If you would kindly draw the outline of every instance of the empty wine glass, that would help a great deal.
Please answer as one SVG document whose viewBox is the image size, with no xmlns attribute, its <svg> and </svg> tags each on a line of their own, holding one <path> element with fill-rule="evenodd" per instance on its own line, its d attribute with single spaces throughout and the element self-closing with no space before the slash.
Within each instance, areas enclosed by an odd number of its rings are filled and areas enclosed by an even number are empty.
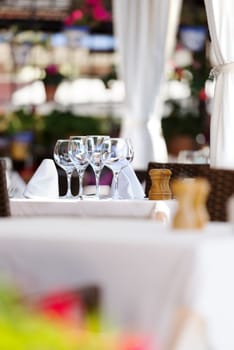
<svg viewBox="0 0 234 350">
<path fill-rule="evenodd" d="M 130 163 L 133 161 L 134 155 L 134 150 L 132 142 L 130 138 L 125 138 L 128 148 L 127 152 L 127 156 L 126 158 L 129 164 Z"/>
<path fill-rule="evenodd" d="M 56 142 L 53 153 L 54 159 L 56 164 L 62 168 L 66 173 L 67 183 L 67 191 L 64 197 L 65 198 L 72 198 L 73 196 L 71 190 L 71 180 L 72 174 L 75 168 L 75 166 L 70 157 L 69 152 L 69 139 L 58 139 Z"/>
<path fill-rule="evenodd" d="M 86 144 L 88 155 L 89 162 L 95 174 L 96 184 L 96 195 L 95 195 L 97 199 L 100 199 L 100 188 L 99 184 L 101 172 L 104 166 L 104 141 L 110 138 L 108 137 L 110 136 L 96 135 L 88 135 L 86 138 Z"/>
<path fill-rule="evenodd" d="M 85 142 L 86 138 L 85 136 L 70 136 L 69 149 L 69 155 L 75 166 L 78 173 L 79 179 L 79 189 L 78 198 L 83 199 L 83 180 L 85 171 L 89 163 L 87 151 L 86 144 Z"/>
<path fill-rule="evenodd" d="M 130 150 L 130 146 L 127 140 L 123 138 L 109 138 L 111 139 L 105 141 L 104 146 L 106 153 L 105 165 L 111 169 L 113 173 L 114 189 L 113 199 L 119 199 L 118 188 L 118 180 L 120 171 L 129 164 L 129 159 L 131 158 L 132 160 L 132 151 Z"/>
</svg>

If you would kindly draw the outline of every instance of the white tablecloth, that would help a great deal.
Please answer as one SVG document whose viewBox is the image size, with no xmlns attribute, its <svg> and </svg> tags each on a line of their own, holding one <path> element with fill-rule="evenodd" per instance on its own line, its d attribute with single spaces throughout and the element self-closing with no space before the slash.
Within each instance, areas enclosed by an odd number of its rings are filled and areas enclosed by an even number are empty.
<svg viewBox="0 0 234 350">
<path fill-rule="evenodd" d="M 38 200 L 22 198 L 11 198 L 10 200 L 11 216 L 71 216 L 84 217 L 104 217 L 153 218 L 155 211 L 162 211 L 167 215 L 168 219 L 171 218 L 176 208 L 177 204 L 176 200 L 158 201 L 152 201 L 147 199 L 141 200 L 111 200 L 113 199 L 101 200 L 87 199 L 83 200 L 71 199 L 52 199 L 54 200 L 44 199 Z"/>
<path fill-rule="evenodd" d="M 172 321 L 177 309 L 184 306 L 197 312 L 206 322 L 206 331 L 210 350 L 234 350 L 234 344 L 234 236 L 230 224 L 211 223 L 202 231 L 172 231 L 167 227 L 152 220 L 106 219 L 84 219 L 72 217 L 29 217 L 27 218 L 0 218 L 0 272 L 10 276 L 21 285 L 28 294 L 42 294 L 60 289 L 77 287 L 96 284 L 100 286 L 102 291 L 102 309 L 105 315 L 118 325 L 126 329 L 132 329 L 154 334 L 160 341 L 164 350 L 172 327 Z"/>
</svg>

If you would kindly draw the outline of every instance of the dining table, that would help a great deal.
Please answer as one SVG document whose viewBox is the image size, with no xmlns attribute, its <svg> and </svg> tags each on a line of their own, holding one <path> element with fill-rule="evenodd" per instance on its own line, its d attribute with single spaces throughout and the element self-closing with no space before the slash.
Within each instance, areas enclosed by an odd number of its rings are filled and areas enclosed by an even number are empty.
<svg viewBox="0 0 234 350">
<path fill-rule="evenodd" d="M 96 217 L 117 218 L 142 218 L 147 219 L 152 218 L 159 212 L 164 214 L 166 221 L 170 221 L 177 207 L 177 201 L 173 199 L 169 200 L 148 200 L 148 198 L 142 199 L 136 199 L 114 200 L 107 196 L 101 200 L 99 200 L 92 196 L 88 196 L 81 200 L 75 197 L 67 199 L 62 197 L 58 198 L 27 198 L 23 197 L 17 198 L 10 198 L 10 208 L 12 216 L 28 216 L 70 216 L 91 218 Z"/>
<path fill-rule="evenodd" d="M 195 350 L 234 350 L 234 335 L 233 331 L 234 317 L 234 230 L 232 223 L 210 222 L 202 229 L 185 230 L 172 228 L 170 221 L 158 221 L 145 213 L 156 204 L 152 202 L 142 216 L 132 215 L 119 216 L 98 215 L 73 215 L 60 211 L 60 215 L 38 215 L 34 212 L 29 215 L 16 215 L 6 218 L 0 218 L 0 276 L 14 282 L 29 297 L 45 296 L 58 290 L 68 290 L 93 285 L 99 286 L 101 293 L 101 314 L 119 329 L 150 335 L 158 345 L 157 349 L 164 350 L 184 349 Z M 170 345 L 181 310 L 188 310 L 189 314 L 197 315 L 202 325 L 202 337 L 200 332 L 197 338 L 198 343 L 189 343 L 189 347 L 174 347 Z M 125 201 L 120 201 L 116 204 L 106 201 L 113 211 L 118 206 L 124 206 Z M 137 202 L 127 208 L 145 211 Z"/>
</svg>

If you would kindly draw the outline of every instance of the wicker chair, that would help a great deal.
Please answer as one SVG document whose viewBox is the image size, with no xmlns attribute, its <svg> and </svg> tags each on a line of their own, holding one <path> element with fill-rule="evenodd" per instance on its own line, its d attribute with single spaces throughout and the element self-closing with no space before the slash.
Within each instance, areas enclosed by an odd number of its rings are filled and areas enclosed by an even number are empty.
<svg viewBox="0 0 234 350">
<path fill-rule="evenodd" d="M 8 193 L 7 189 L 6 174 L 5 170 L 6 166 L 6 163 L 4 159 L 0 159 L 0 217 L 7 217 L 11 215 L 10 211 L 10 207 Z"/>
<path fill-rule="evenodd" d="M 148 193 L 151 186 L 151 182 L 149 174 L 148 175 L 150 169 L 161 168 L 167 168 L 172 171 L 171 182 L 176 178 L 197 177 L 202 177 L 206 178 L 209 182 L 211 186 L 211 190 L 207 202 L 207 207 L 210 217 L 210 221 L 227 221 L 227 204 L 228 200 L 233 193 L 234 195 L 234 170 L 220 169 L 216 169 L 210 168 L 209 164 L 193 164 L 171 163 L 164 163 L 150 162 L 148 165 L 148 169 L 146 179 L 146 190 L 145 188 L 146 195 L 148 198 Z"/>
<path fill-rule="evenodd" d="M 220 169 L 215 169 L 212 168 L 204 170 L 203 176 L 207 178 L 210 183 L 211 187 L 211 191 L 207 202 L 207 206 L 211 221 L 227 221 L 228 217 L 227 216 L 227 204 L 229 199 L 234 193 L 234 170 Z"/>
<path fill-rule="evenodd" d="M 169 163 L 149 162 L 147 171 L 146 180 L 145 192 L 147 197 L 151 186 L 151 180 L 149 174 L 149 170 L 154 169 L 169 169 L 172 171 L 171 180 L 172 181 L 177 178 L 183 178 L 190 177 L 188 178 L 203 176 L 204 172 L 207 172 L 210 168 L 208 164 L 199 164 Z"/>
</svg>

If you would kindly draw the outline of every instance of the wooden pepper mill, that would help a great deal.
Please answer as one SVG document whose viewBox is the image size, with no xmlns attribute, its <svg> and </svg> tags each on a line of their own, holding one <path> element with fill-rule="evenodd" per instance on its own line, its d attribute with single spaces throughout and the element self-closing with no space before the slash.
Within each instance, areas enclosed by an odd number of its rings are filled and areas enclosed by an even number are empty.
<svg viewBox="0 0 234 350">
<path fill-rule="evenodd" d="M 196 178 L 194 179 L 183 179 L 174 180 L 172 184 L 172 191 L 175 197 L 178 201 L 178 207 L 176 212 L 172 221 L 172 227 L 178 229 L 199 229 L 203 228 L 209 219 L 209 215 L 207 210 L 206 203 L 210 188 L 209 182 L 204 178 Z"/>
<path fill-rule="evenodd" d="M 149 177 L 150 175 L 152 185 L 149 191 L 149 195 L 148 196 L 149 200 L 167 200 L 172 198 L 172 193 L 170 189 L 169 182 L 172 173 L 171 170 L 167 169 L 151 169 L 149 172 Z"/>
</svg>

